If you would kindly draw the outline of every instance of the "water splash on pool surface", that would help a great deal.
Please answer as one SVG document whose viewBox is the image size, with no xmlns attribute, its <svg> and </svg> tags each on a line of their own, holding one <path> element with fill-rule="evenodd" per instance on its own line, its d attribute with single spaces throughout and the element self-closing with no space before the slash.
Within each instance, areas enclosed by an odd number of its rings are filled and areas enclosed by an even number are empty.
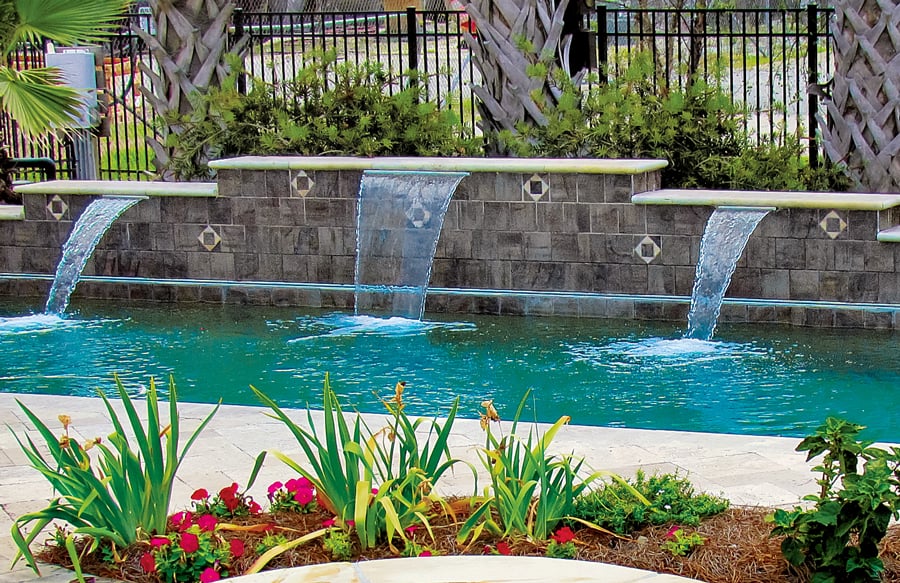
<svg viewBox="0 0 900 583">
<path fill-rule="evenodd" d="M 12 317 L 0 317 L 0 335 L 30 334 L 48 332 L 75 325 L 79 325 L 77 321 L 67 320 L 56 314 L 32 314 L 32 315 Z"/>
<path fill-rule="evenodd" d="M 393 316 L 384 318 L 365 315 L 332 314 L 320 317 L 301 318 L 296 321 L 299 329 L 307 334 L 300 337 L 291 339 L 287 343 L 293 343 L 323 338 L 353 337 L 362 336 L 401 337 L 425 334 L 434 330 L 464 331 L 476 329 L 476 324 L 469 322 L 446 322 L 422 320 Z"/>
</svg>

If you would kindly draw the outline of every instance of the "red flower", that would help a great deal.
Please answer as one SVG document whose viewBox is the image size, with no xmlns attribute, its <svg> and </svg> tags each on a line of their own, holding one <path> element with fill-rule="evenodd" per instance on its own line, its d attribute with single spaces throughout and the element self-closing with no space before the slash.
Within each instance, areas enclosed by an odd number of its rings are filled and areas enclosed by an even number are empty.
<svg viewBox="0 0 900 583">
<path fill-rule="evenodd" d="M 294 500 L 300 504 L 305 505 L 309 503 L 313 500 L 313 493 L 312 489 L 306 488 L 301 488 L 295 492 L 294 496 Z"/>
<path fill-rule="evenodd" d="M 145 552 L 140 559 L 140 565 L 143 571 L 147 573 L 152 573 L 156 571 L 155 558 L 151 552 Z"/>
<path fill-rule="evenodd" d="M 355 527 L 355 521 L 353 520 L 347 520 L 346 523 L 347 526 L 351 528 L 354 527 Z"/>
<path fill-rule="evenodd" d="M 232 485 L 224 488 L 219 491 L 219 496 L 230 513 L 234 511 L 240 503 L 238 496 L 237 498 L 238 484 L 233 482 Z"/>
<path fill-rule="evenodd" d="M 404 529 L 407 534 L 411 534 L 413 533 L 419 528 L 418 525 L 413 524 L 413 525 L 408 526 Z"/>
<path fill-rule="evenodd" d="M 191 513 L 186 511 L 182 511 L 171 516 L 169 520 L 176 529 L 180 532 L 184 532 L 191 526 L 193 517 Z"/>
<path fill-rule="evenodd" d="M 556 533 L 552 536 L 553 540 L 560 544 L 564 544 L 573 540 L 574 540 L 575 536 L 572 530 L 568 526 L 564 526 L 556 531 Z"/>
<path fill-rule="evenodd" d="M 150 543 L 153 548 L 159 548 L 167 545 L 171 542 L 169 538 L 165 537 L 151 537 Z"/>
<path fill-rule="evenodd" d="M 207 490 L 202 488 L 193 492 L 190 499 L 197 501 L 204 500 L 208 498 L 209 494 Z"/>
<path fill-rule="evenodd" d="M 511 550 L 509 544 L 505 541 L 501 541 L 497 543 L 496 548 L 497 552 L 501 555 L 511 555 Z"/>
<path fill-rule="evenodd" d="M 214 531 L 217 523 L 217 519 L 213 515 L 207 514 L 202 516 L 198 519 L 197 523 L 201 531 L 211 532 Z"/>
<path fill-rule="evenodd" d="M 199 541 L 198 536 L 192 533 L 184 532 L 181 536 L 180 545 L 179 545 L 184 552 L 188 554 L 195 552 L 199 549 Z"/>
<path fill-rule="evenodd" d="M 229 544 L 231 553 L 234 558 L 238 558 L 242 556 L 245 551 L 245 546 L 242 540 L 236 538 L 230 540 Z"/>
<path fill-rule="evenodd" d="M 432 556 L 432 555 L 431 551 L 426 549 L 427 550 L 424 550 L 417 556 L 422 557 L 428 557 Z"/>
<path fill-rule="evenodd" d="M 248 509 L 251 514 L 257 514 L 261 513 L 261 506 L 256 502 L 251 500 L 248 505 Z"/>
<path fill-rule="evenodd" d="M 212 567 L 208 567 L 200 574 L 200 583 L 210 583 L 215 581 L 219 581 L 221 578 L 220 574 Z"/>
<path fill-rule="evenodd" d="M 322 526 L 326 528 L 329 528 L 334 526 L 336 522 L 336 518 L 332 518 L 330 519 L 325 520 L 322 522 Z"/>
<path fill-rule="evenodd" d="M 677 525 L 673 525 L 667 532 L 665 536 L 666 538 L 670 538 L 674 537 L 679 530 L 681 530 L 681 527 Z"/>
<path fill-rule="evenodd" d="M 492 554 L 493 550 L 491 546 L 489 545 L 484 545 L 483 550 L 483 554 Z"/>
</svg>

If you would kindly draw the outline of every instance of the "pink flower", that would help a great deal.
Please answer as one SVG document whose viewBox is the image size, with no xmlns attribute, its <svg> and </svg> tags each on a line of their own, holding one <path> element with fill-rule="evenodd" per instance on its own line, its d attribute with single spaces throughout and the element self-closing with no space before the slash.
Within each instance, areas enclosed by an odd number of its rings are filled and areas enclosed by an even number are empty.
<svg viewBox="0 0 900 583">
<path fill-rule="evenodd" d="M 377 489 L 379 488 L 372 488 L 371 491 L 372 495 L 377 495 L 379 490 Z"/>
<path fill-rule="evenodd" d="M 322 526 L 326 528 L 329 528 L 334 526 L 336 522 L 336 518 L 332 518 L 330 519 L 325 520 L 322 522 Z"/>
<path fill-rule="evenodd" d="M 140 559 L 140 565 L 143 571 L 147 573 L 152 573 L 156 571 L 155 558 L 151 552 L 145 552 Z"/>
<path fill-rule="evenodd" d="M 202 516 L 198 519 L 197 523 L 201 531 L 210 532 L 214 531 L 217 523 L 217 519 L 213 515 L 207 514 Z"/>
<path fill-rule="evenodd" d="M 427 550 L 424 550 L 417 556 L 422 557 L 428 557 L 432 556 L 432 555 L 431 551 L 426 549 Z"/>
<path fill-rule="evenodd" d="M 354 527 L 355 527 L 355 521 L 353 520 L 347 520 L 346 523 L 347 526 L 351 528 Z"/>
<path fill-rule="evenodd" d="M 153 548 L 159 548 L 167 545 L 171 542 L 169 538 L 165 537 L 151 537 L 150 543 Z"/>
<path fill-rule="evenodd" d="M 501 555 L 511 555 L 511 550 L 509 544 L 505 541 L 501 541 L 497 543 L 496 548 L 497 552 Z"/>
<path fill-rule="evenodd" d="M 268 490 L 268 495 L 271 500 L 275 493 L 283 487 L 283 482 L 277 481 L 269 485 Z"/>
<path fill-rule="evenodd" d="M 183 532 L 191 526 L 193 517 L 191 513 L 186 511 L 182 511 L 171 516 L 169 520 L 172 524 L 179 532 Z"/>
<path fill-rule="evenodd" d="M 313 484 L 312 483 L 309 479 L 304 476 L 301 476 L 301 477 L 297 479 L 298 484 L 300 488 L 313 488 Z"/>
<path fill-rule="evenodd" d="M 191 496 L 192 500 L 198 501 L 207 499 L 210 496 L 207 490 L 202 488 L 195 490 Z"/>
<path fill-rule="evenodd" d="M 240 539 L 235 538 L 230 540 L 229 544 L 231 553 L 234 558 L 238 558 L 242 556 L 245 551 L 245 547 L 243 541 Z"/>
<path fill-rule="evenodd" d="M 219 581 L 221 578 L 220 574 L 212 567 L 208 567 L 200 574 L 200 583 L 210 583 L 215 581 Z"/>
<path fill-rule="evenodd" d="M 408 526 L 404 529 L 407 534 L 411 534 L 413 533 L 419 528 L 418 525 L 413 524 L 413 525 Z"/>
<path fill-rule="evenodd" d="M 678 531 L 682 528 L 678 525 L 673 525 L 667 532 L 665 536 L 667 538 L 671 538 L 675 536 Z"/>
<path fill-rule="evenodd" d="M 572 530 L 568 526 L 564 526 L 556 531 L 556 533 L 552 536 L 553 540 L 560 544 L 564 544 L 573 540 L 574 540 L 575 536 Z"/>
<path fill-rule="evenodd" d="M 195 552 L 199 549 L 199 540 L 196 534 L 187 532 L 183 532 L 181 536 L 180 544 L 179 545 L 184 552 L 188 554 Z"/>
<path fill-rule="evenodd" d="M 312 489 L 306 488 L 301 488 L 295 492 L 294 496 L 294 500 L 300 504 L 305 505 L 309 503 L 313 500 L 313 493 Z"/>
<path fill-rule="evenodd" d="M 289 480 L 284 484 L 285 489 L 290 492 L 297 492 L 300 488 L 300 483 L 298 479 L 293 478 Z"/>
</svg>

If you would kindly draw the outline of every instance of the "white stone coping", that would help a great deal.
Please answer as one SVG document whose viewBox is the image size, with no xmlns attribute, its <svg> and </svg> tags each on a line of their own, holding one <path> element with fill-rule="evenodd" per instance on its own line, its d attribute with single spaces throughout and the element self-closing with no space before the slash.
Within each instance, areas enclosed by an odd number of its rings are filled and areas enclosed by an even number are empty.
<svg viewBox="0 0 900 583">
<path fill-rule="evenodd" d="M 92 180 L 54 180 L 17 186 L 15 191 L 24 194 L 53 194 L 107 196 L 146 196 L 209 197 L 216 197 L 218 193 L 218 187 L 216 183 L 210 182 L 164 182 L 120 181 Z"/>
<path fill-rule="evenodd" d="M 445 556 L 383 559 L 354 563 L 338 562 L 262 572 L 258 574 L 229 578 L 236 583 L 486 583 L 532 583 L 543 582 L 566 583 L 583 583 L 589 581 L 608 583 L 686 583 L 694 580 L 668 574 L 660 574 L 632 568 L 594 562 L 533 557 L 487 555 L 483 556 Z"/>
<path fill-rule="evenodd" d="M 24 206 L 20 205 L 0 205 L 0 220 L 24 220 L 25 216 Z"/>
<path fill-rule="evenodd" d="M 879 242 L 892 243 L 900 243 L 900 226 L 896 226 L 891 228 L 883 230 L 877 233 L 877 239 Z"/>
<path fill-rule="evenodd" d="M 827 192 L 787 192 L 661 189 L 632 195 L 632 203 L 648 205 L 721 206 L 794 208 L 816 208 L 878 211 L 900 205 L 900 194 L 833 193 Z"/>
<path fill-rule="evenodd" d="M 211 161 L 208 166 L 215 169 L 256 170 L 302 170 L 306 171 L 343 170 L 431 171 L 484 172 L 616 174 L 636 175 L 664 168 L 669 163 L 665 160 L 621 159 L 560 159 L 538 158 L 458 158 L 436 157 L 333 157 L 271 156 L 247 156 Z"/>
</svg>

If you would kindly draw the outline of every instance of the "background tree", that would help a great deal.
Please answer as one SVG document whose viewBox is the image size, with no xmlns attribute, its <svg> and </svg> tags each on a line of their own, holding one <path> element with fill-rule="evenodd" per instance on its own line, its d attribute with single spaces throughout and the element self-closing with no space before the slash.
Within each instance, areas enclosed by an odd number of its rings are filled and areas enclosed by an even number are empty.
<svg viewBox="0 0 900 583">
<path fill-rule="evenodd" d="M 17 130 L 34 140 L 44 139 L 52 131 L 65 131 L 78 113 L 81 103 L 79 91 L 62 85 L 62 72 L 56 68 L 40 67 L 20 70 L 6 64 L 22 42 L 41 46 L 45 39 L 65 45 L 84 44 L 102 40 L 119 21 L 127 7 L 127 0 L 0 0 L 0 107 L 0 111 L 14 120 Z M 0 200 L 10 201 L 14 199 L 9 181 L 9 160 L 5 152 L 0 157 Z M 0 143 L 0 150 L 5 150 L 5 144 Z"/>
<path fill-rule="evenodd" d="M 230 0 L 150 0 L 149 4 L 155 21 L 156 32 L 153 36 L 135 25 L 131 28 L 148 46 L 157 64 L 154 68 L 145 63 L 139 64 L 145 79 L 149 79 L 151 91 L 145 93 L 160 123 L 160 140 L 150 135 L 147 139 L 155 155 L 154 164 L 162 179 L 175 178 L 168 165 L 178 147 L 178 137 L 185 130 L 181 121 L 187 115 L 204 113 L 193 111 L 192 95 L 206 93 L 210 87 L 219 87 L 229 71 L 225 58 L 229 54 L 239 54 L 248 39 L 240 39 L 229 47 L 229 25 L 236 4 Z"/>
<path fill-rule="evenodd" d="M 831 99 L 825 101 L 829 119 L 828 124 L 820 116 L 819 124 L 823 134 L 825 151 L 832 163 L 845 164 L 857 190 L 872 192 L 900 192 L 900 57 L 900 0 L 842 0 L 836 2 L 832 30 L 835 46 L 835 69 Z"/>
<path fill-rule="evenodd" d="M 465 30 L 466 41 L 471 49 L 473 62 L 481 73 L 482 83 L 472 88 L 477 97 L 483 132 L 489 139 L 502 130 L 515 131 L 519 124 L 546 126 L 549 122 L 544 112 L 548 106 L 557 105 L 561 92 L 556 81 L 558 75 L 567 75 L 564 65 L 567 61 L 565 47 L 570 35 L 564 35 L 565 16 L 570 0 L 560 0 L 557 4 L 551 0 L 472 0 L 466 4 L 466 10 L 475 22 L 476 31 L 474 35 Z M 494 143 L 489 149 L 497 149 Z"/>
</svg>

